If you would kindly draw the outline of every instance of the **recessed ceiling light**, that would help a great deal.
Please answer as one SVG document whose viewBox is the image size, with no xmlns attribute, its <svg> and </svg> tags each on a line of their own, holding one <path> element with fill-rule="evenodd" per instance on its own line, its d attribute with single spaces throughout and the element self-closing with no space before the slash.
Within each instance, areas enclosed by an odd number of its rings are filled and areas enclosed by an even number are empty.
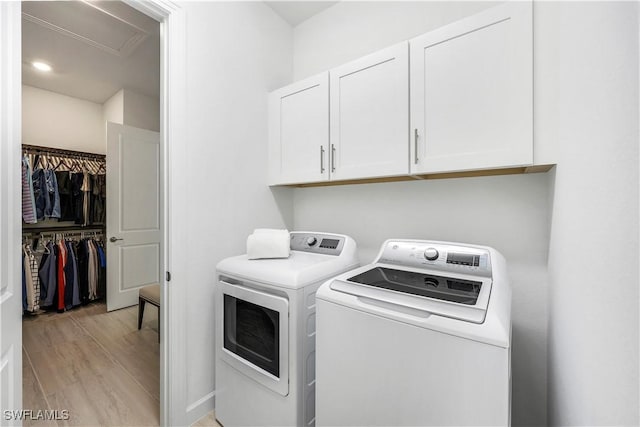
<svg viewBox="0 0 640 427">
<path fill-rule="evenodd" d="M 32 64 L 33 67 L 40 71 L 47 72 L 51 71 L 52 69 L 53 68 L 49 65 L 43 62 L 37 61 L 32 62 Z"/>
</svg>

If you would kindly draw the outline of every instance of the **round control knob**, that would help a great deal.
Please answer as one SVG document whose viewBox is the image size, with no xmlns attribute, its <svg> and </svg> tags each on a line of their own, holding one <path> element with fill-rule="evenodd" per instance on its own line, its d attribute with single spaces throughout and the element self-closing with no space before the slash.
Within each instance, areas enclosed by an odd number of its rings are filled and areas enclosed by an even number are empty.
<svg viewBox="0 0 640 427">
<path fill-rule="evenodd" d="M 424 256 L 427 260 L 432 261 L 436 260 L 439 256 L 439 252 L 434 248 L 427 248 L 424 253 Z"/>
<path fill-rule="evenodd" d="M 306 241 L 307 245 L 309 246 L 313 246 L 317 243 L 317 239 L 314 237 L 308 237 Z"/>
</svg>

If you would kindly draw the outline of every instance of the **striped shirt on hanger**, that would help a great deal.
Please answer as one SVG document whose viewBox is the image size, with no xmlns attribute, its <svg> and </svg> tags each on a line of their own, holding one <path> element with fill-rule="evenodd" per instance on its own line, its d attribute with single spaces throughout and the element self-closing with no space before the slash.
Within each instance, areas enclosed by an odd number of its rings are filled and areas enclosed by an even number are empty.
<svg viewBox="0 0 640 427">
<path fill-rule="evenodd" d="M 22 216 L 25 223 L 30 224 L 37 223 L 35 201 L 33 190 L 33 186 L 31 168 L 28 158 L 23 155 L 22 162 Z"/>
</svg>

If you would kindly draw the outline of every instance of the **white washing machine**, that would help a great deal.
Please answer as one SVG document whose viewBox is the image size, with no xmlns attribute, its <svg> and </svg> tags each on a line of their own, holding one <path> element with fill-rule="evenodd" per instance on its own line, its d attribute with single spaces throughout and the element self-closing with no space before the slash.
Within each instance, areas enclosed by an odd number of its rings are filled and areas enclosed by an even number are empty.
<svg viewBox="0 0 640 427">
<path fill-rule="evenodd" d="M 244 255 L 225 259 L 217 265 L 218 279 L 216 287 L 216 417 L 223 426 L 313 426 L 315 421 L 315 404 L 316 308 L 315 295 L 319 286 L 329 278 L 358 266 L 355 241 L 348 236 L 313 232 L 291 232 L 290 258 L 250 260 Z"/>
<path fill-rule="evenodd" d="M 326 282 L 317 292 L 317 344 L 316 424 L 320 426 L 425 425 L 509 425 L 511 388 L 510 357 L 511 323 L 510 319 L 511 295 L 504 258 L 493 248 L 445 242 L 409 240 L 388 240 L 383 245 L 374 263 L 348 272 Z"/>
</svg>

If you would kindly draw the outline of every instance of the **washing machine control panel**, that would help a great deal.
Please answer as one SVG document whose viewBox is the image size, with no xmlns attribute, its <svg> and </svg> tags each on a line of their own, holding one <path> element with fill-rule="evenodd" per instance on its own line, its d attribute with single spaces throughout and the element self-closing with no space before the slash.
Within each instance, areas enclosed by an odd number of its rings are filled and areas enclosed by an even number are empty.
<svg viewBox="0 0 640 427">
<path fill-rule="evenodd" d="M 345 240 L 344 236 L 320 233 L 291 232 L 291 242 L 290 246 L 291 250 L 338 256 L 341 253 L 344 246 Z"/>
<path fill-rule="evenodd" d="M 421 241 L 391 240 L 386 243 L 376 262 L 385 263 L 417 268 L 426 268 L 452 272 L 463 273 L 487 277 L 491 277 L 491 261 L 489 251 L 479 247 L 445 244 L 437 242 Z"/>
</svg>

